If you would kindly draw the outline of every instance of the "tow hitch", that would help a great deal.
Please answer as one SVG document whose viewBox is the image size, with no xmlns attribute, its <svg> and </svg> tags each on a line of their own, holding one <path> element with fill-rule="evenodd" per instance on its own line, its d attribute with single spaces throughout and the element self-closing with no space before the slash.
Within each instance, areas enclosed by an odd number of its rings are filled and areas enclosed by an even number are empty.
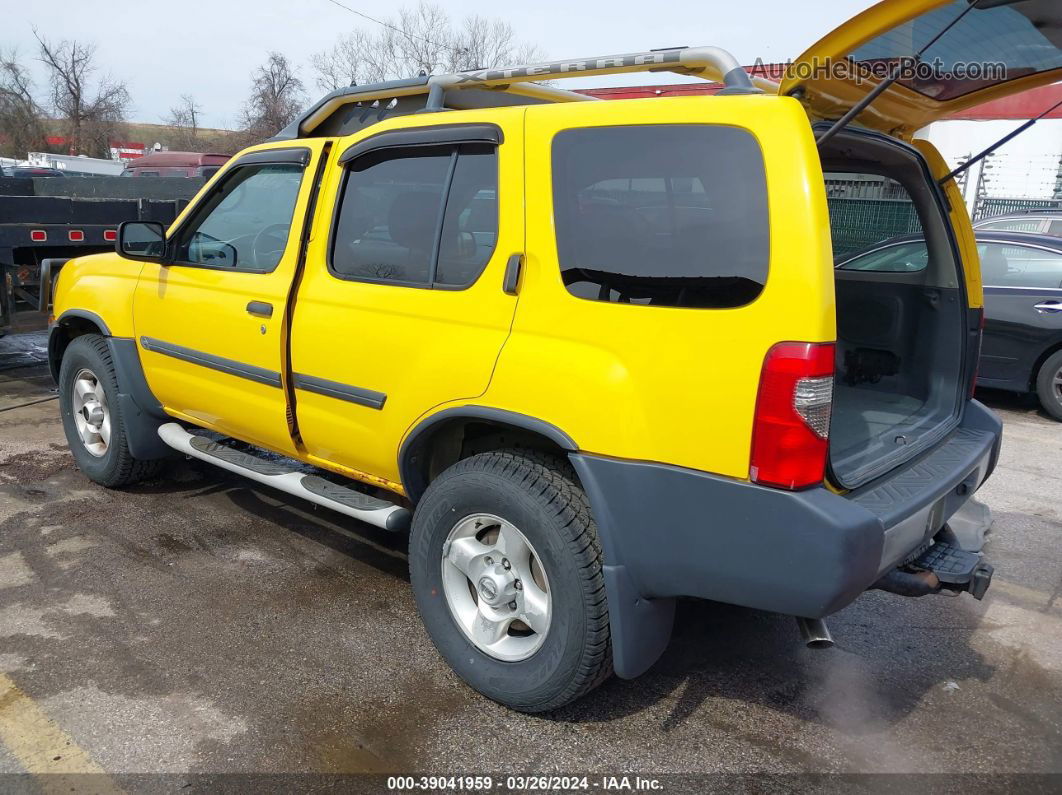
<svg viewBox="0 0 1062 795">
<path fill-rule="evenodd" d="M 871 587 L 905 596 L 920 596 L 945 590 L 957 592 L 969 592 L 974 598 L 981 600 L 989 587 L 993 573 L 993 566 L 985 561 L 979 554 L 966 551 L 946 542 L 936 542 L 912 561 L 887 573 Z"/>
</svg>

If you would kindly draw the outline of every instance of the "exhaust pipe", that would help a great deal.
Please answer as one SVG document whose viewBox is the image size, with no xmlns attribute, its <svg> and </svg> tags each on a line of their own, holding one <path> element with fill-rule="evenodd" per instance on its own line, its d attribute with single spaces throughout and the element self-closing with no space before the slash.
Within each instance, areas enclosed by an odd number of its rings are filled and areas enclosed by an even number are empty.
<svg viewBox="0 0 1062 795">
<path fill-rule="evenodd" d="M 803 640 L 808 649 L 827 649 L 833 646 L 834 642 L 826 624 L 822 619 L 813 619 L 798 617 L 796 619 Z"/>
</svg>

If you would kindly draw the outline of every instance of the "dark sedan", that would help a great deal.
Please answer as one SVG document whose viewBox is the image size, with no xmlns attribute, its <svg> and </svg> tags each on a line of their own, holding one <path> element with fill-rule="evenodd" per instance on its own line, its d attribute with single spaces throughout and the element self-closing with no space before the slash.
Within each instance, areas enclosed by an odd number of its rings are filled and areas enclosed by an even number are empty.
<svg viewBox="0 0 1062 795">
<path fill-rule="evenodd" d="M 985 321 L 978 379 L 978 385 L 1019 392 L 1036 392 L 1045 411 L 1062 421 L 1062 237 L 1016 232 L 975 231 L 984 287 Z M 916 272 L 926 268 L 928 252 L 923 238 L 918 234 L 891 239 L 839 262 L 836 267 L 848 270 L 895 272 Z"/>
<path fill-rule="evenodd" d="M 982 219 L 973 223 L 975 231 L 1004 231 L 1046 234 L 1057 237 L 1062 237 L 1062 209 L 1045 208 L 1012 213 Z"/>
</svg>

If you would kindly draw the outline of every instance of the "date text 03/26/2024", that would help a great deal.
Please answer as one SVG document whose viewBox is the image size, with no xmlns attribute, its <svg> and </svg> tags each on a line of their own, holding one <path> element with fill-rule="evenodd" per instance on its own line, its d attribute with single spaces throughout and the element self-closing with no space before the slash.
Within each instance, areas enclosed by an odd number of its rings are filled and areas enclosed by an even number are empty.
<svg viewBox="0 0 1062 795">
<path fill-rule="evenodd" d="M 492 792 L 556 792 L 597 790 L 604 791 L 661 791 L 663 784 L 657 779 L 649 777 L 621 775 L 617 776 L 607 775 L 598 777 L 539 775 L 521 776 L 511 775 L 503 779 L 490 776 L 392 776 L 387 778 L 387 790 L 394 792 Z"/>
</svg>

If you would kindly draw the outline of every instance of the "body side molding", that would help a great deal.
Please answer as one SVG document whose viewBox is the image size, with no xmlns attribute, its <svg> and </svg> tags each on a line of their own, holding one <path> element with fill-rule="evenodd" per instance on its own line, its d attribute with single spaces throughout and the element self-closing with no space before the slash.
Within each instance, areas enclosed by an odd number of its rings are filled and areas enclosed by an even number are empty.
<svg viewBox="0 0 1062 795">
<path fill-rule="evenodd" d="M 270 386 L 281 388 L 281 373 L 240 362 L 149 337 L 140 337 L 140 345 L 146 350 L 243 378 Z"/>
<path fill-rule="evenodd" d="M 296 389 L 314 393 L 350 402 L 379 410 L 383 408 L 387 398 L 386 394 L 369 389 L 353 386 L 314 376 L 297 373 L 293 373 L 293 384 Z"/>
</svg>

